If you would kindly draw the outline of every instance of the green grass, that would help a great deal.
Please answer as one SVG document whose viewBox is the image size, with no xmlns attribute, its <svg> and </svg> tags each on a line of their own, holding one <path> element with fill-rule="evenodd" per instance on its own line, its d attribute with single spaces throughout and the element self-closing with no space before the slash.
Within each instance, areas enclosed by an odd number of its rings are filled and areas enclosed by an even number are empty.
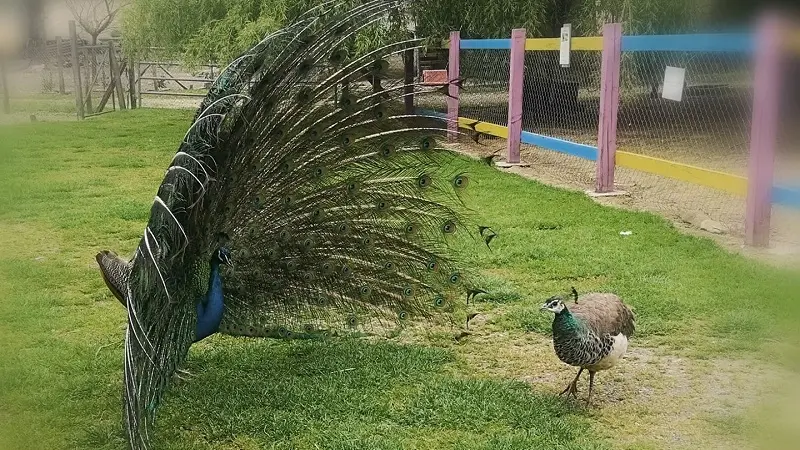
<svg viewBox="0 0 800 450">
<path fill-rule="evenodd" d="M 93 258 L 98 249 L 109 248 L 124 254 L 133 250 L 139 238 L 158 184 L 192 115 L 191 111 L 137 110 L 100 116 L 81 123 L 40 123 L 0 128 L 0 311 L 0 448 L 121 448 L 124 444 L 121 423 L 121 380 L 125 312 L 104 286 Z M 511 378 L 474 371 L 450 342 L 431 341 L 416 345 L 387 341 L 279 342 L 215 336 L 191 349 L 188 365 L 195 378 L 175 383 L 159 413 L 159 448 L 419 448 L 498 449 L 605 448 L 614 444 L 596 432 L 596 417 L 547 391 Z M 550 317 L 537 311 L 542 299 L 575 286 L 579 291 L 614 290 L 635 307 L 639 321 L 637 345 L 648 345 L 691 357 L 737 357 L 748 355 L 780 328 L 781 318 L 796 317 L 798 282 L 796 275 L 728 254 L 708 240 L 685 236 L 657 216 L 601 207 L 580 194 L 555 189 L 475 164 L 470 204 L 484 223 L 492 225 L 499 234 L 491 252 L 475 253 L 474 262 L 482 269 L 493 294 L 475 307 L 491 317 L 486 329 L 519 336 L 548 334 Z M 620 230 L 633 230 L 632 237 L 619 236 Z"/>
</svg>

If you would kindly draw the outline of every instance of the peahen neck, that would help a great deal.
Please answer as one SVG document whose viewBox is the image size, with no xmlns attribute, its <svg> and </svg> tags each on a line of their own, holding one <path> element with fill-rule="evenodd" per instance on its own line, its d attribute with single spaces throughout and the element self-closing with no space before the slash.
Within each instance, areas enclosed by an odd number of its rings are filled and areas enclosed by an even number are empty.
<svg viewBox="0 0 800 450">
<path fill-rule="evenodd" d="M 576 317 L 565 307 L 562 311 L 556 314 L 553 323 L 553 334 L 562 336 L 569 335 L 583 334 L 585 331 L 585 327 L 582 321 Z"/>
<path fill-rule="evenodd" d="M 220 273 L 220 262 L 217 258 L 213 258 L 210 264 L 210 271 L 208 287 L 206 298 L 197 303 L 197 321 L 195 343 L 217 332 L 223 316 L 224 308 L 224 300 L 222 281 Z"/>
</svg>

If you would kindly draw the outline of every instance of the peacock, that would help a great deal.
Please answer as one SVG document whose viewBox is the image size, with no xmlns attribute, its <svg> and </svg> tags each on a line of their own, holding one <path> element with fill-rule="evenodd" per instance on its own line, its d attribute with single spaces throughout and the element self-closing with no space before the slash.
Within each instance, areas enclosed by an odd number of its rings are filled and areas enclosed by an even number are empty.
<svg viewBox="0 0 800 450">
<path fill-rule="evenodd" d="M 635 318 L 631 309 L 617 295 L 609 293 L 590 293 L 578 296 L 576 289 L 572 288 L 574 303 L 568 308 L 562 296 L 551 296 L 540 308 L 555 313 L 552 328 L 554 350 L 560 360 L 565 363 L 579 368 L 577 375 L 561 394 L 571 395 L 577 399 L 577 383 L 584 369 L 589 371 L 589 391 L 586 404 L 590 406 L 595 373 L 612 368 L 621 360 L 627 351 L 629 342 L 635 330 Z"/>
<path fill-rule="evenodd" d="M 422 40 L 409 37 L 354 55 L 350 52 L 357 32 L 384 24 L 390 14 L 401 14 L 408 5 L 406 0 L 371 0 L 361 3 L 329 2 L 314 8 L 253 46 L 222 71 L 202 102 L 165 173 L 150 210 L 150 216 L 137 247 L 129 260 L 105 250 L 96 256 L 105 284 L 128 311 L 124 355 L 124 424 L 130 448 L 150 448 L 157 409 L 173 375 L 180 370 L 191 345 L 217 332 L 229 335 L 291 339 L 320 339 L 352 333 L 389 335 L 417 320 L 440 318 L 452 324 L 462 293 L 476 292 L 470 268 L 459 258 L 468 241 L 484 239 L 486 246 L 495 234 L 473 225 L 464 196 L 471 181 L 468 162 L 439 145 L 446 130 L 439 118 L 397 111 L 404 97 L 426 88 L 387 80 L 388 59 L 422 46 Z"/>
</svg>

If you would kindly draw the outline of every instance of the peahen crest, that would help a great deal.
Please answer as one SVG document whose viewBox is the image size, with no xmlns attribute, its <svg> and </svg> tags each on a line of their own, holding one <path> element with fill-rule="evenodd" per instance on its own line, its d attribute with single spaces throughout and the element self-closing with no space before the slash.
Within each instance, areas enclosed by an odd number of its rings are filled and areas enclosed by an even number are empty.
<svg viewBox="0 0 800 450">
<path fill-rule="evenodd" d="M 453 248 L 479 228 L 467 224 L 461 197 L 471 183 L 462 161 L 441 148 L 442 123 L 398 112 L 407 86 L 385 79 L 390 58 L 423 45 L 420 40 L 410 39 L 376 48 L 360 57 L 348 59 L 347 44 L 361 30 L 385 20 L 392 11 L 405 6 L 401 0 L 373 0 L 348 9 L 332 2 L 311 10 L 288 27 L 270 35 L 229 65 L 214 83 L 178 149 L 159 188 L 143 236 L 130 264 L 126 290 L 119 296 L 127 299 L 128 315 L 125 356 L 125 422 L 131 448 L 149 448 L 156 409 L 170 379 L 185 358 L 194 336 L 198 300 L 204 295 L 210 260 L 220 246 L 230 249 L 233 267 L 223 266 L 224 314 L 218 330 L 229 335 L 314 338 L 349 332 L 389 333 L 410 321 L 455 309 L 470 290 L 469 271 L 457 263 Z"/>
</svg>

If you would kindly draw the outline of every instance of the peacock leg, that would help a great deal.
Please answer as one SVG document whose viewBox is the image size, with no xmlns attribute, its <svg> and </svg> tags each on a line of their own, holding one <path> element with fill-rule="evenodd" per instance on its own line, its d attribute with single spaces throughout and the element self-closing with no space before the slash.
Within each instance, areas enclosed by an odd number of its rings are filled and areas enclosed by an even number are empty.
<svg viewBox="0 0 800 450">
<path fill-rule="evenodd" d="M 592 371 L 589 371 L 590 379 L 589 392 L 586 404 L 588 407 L 590 404 L 592 394 L 594 378 L 596 372 Z"/>
<path fill-rule="evenodd" d="M 580 368 L 576 376 L 573 380 L 559 395 L 567 394 L 577 398 L 577 382 L 584 369 Z"/>
</svg>

